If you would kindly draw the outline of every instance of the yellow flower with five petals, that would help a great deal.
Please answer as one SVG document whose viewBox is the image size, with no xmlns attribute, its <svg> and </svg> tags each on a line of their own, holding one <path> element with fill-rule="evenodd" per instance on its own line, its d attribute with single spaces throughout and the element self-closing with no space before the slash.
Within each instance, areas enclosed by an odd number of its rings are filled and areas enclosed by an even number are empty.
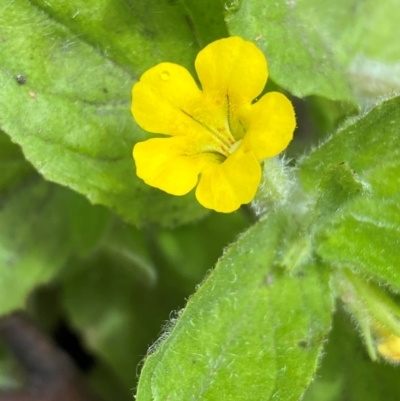
<svg viewBox="0 0 400 401">
<path fill-rule="evenodd" d="M 191 75 L 184 67 L 173 63 L 163 62 L 146 71 L 133 88 L 132 113 L 138 125 L 148 132 L 167 135 L 167 138 L 157 137 L 135 144 L 133 151 L 137 174 L 145 183 L 173 195 L 185 195 L 195 187 L 197 199 L 204 207 L 226 213 L 234 211 L 254 198 L 262 176 L 260 161 L 277 155 L 285 149 L 291 140 L 295 126 L 295 117 L 292 104 L 283 94 L 276 92 L 265 93 L 258 101 L 253 101 L 262 91 L 268 78 L 267 63 L 262 51 L 255 45 L 238 37 L 230 37 L 213 42 L 200 51 L 195 61 L 195 66 L 202 89 L 200 89 Z"/>
</svg>

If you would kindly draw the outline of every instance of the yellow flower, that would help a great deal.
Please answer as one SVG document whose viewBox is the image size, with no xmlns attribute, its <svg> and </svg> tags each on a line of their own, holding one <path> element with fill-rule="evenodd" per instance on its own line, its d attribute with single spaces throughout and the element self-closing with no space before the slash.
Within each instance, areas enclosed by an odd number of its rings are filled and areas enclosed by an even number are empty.
<svg viewBox="0 0 400 401">
<path fill-rule="evenodd" d="M 380 324 L 375 322 L 373 326 L 373 330 L 374 336 L 376 340 L 376 347 L 380 355 L 390 362 L 395 363 L 400 363 L 400 337 L 394 333 L 391 330 L 384 327 Z"/>
<path fill-rule="evenodd" d="M 392 362 L 400 362 L 400 337 L 393 335 L 389 336 L 388 336 L 380 341 L 377 347 L 380 354 L 387 359 Z"/>
<path fill-rule="evenodd" d="M 275 156 L 285 149 L 292 138 L 295 125 L 294 111 L 291 102 L 282 94 L 275 92 L 266 93 L 256 102 L 252 102 L 262 92 L 267 80 L 267 62 L 262 52 L 252 43 L 235 36 L 215 41 L 199 52 L 195 62 L 195 67 L 203 90 L 200 90 L 194 79 L 186 69 L 176 64 L 163 62 L 145 72 L 133 88 L 132 113 L 139 126 L 152 133 L 168 135 L 168 138 L 153 138 L 135 145 L 133 151 L 138 176 L 147 184 L 174 195 L 185 195 L 197 185 L 196 197 L 204 207 L 227 213 L 237 210 L 242 204 L 249 203 L 254 197 L 261 179 L 260 160 Z"/>
</svg>

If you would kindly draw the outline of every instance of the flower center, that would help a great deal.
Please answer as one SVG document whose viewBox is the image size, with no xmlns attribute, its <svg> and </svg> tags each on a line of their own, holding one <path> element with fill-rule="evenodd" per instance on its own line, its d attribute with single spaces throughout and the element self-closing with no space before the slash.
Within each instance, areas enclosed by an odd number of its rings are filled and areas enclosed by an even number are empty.
<svg viewBox="0 0 400 401">
<path fill-rule="evenodd" d="M 228 96 L 222 97 L 217 94 L 205 97 L 206 102 L 203 107 L 196 108 L 194 113 L 189 113 L 182 109 L 180 110 L 202 127 L 204 134 L 204 139 L 200 148 L 200 153 L 210 153 L 215 155 L 223 161 L 231 155 L 239 147 L 244 134 L 235 132 L 235 128 L 239 124 L 235 124 L 233 120 L 234 115 L 234 111 Z"/>
<path fill-rule="evenodd" d="M 234 143 L 233 144 L 229 149 L 229 153 L 232 154 L 238 149 L 242 141 L 242 139 L 239 140 Z"/>
<path fill-rule="evenodd" d="M 185 111 L 186 110 L 181 109 L 182 112 L 192 119 L 197 123 L 202 126 L 204 134 L 205 139 L 207 138 L 202 148 L 200 153 L 216 153 L 226 158 L 232 153 L 231 150 L 233 146 L 237 143 L 230 131 L 228 123 L 222 124 L 215 120 L 207 121 L 210 118 L 200 118 L 205 116 L 195 117 Z"/>
</svg>

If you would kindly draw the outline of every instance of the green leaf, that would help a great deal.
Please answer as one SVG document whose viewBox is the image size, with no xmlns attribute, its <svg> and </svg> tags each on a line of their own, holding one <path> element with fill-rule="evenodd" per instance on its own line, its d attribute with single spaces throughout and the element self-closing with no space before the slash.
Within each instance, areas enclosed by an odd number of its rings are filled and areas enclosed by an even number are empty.
<svg viewBox="0 0 400 401">
<path fill-rule="evenodd" d="M 367 0 L 360 2 L 356 0 L 301 0 L 293 1 L 234 0 L 226 2 L 228 27 L 231 33 L 240 35 L 257 42 L 265 52 L 270 62 L 271 78 L 296 96 L 319 95 L 332 100 L 344 101 L 355 104 L 346 82 L 350 81 L 357 94 L 362 98 L 374 98 L 400 90 L 400 43 L 392 38 L 400 36 L 400 27 L 394 14 L 400 5 L 400 0 L 386 0 L 382 2 Z M 229 10 L 229 5 L 237 5 Z"/>
<path fill-rule="evenodd" d="M 384 364 L 375 363 L 370 360 L 351 321 L 340 308 L 334 319 L 333 329 L 329 337 L 322 362 L 315 379 L 304 395 L 303 401 L 340 401 L 344 400 L 351 401 L 397 401 L 400 393 L 399 368 Z"/>
<path fill-rule="evenodd" d="M 0 132 L 0 167 L 5 173 L 0 179 L 0 315 L 24 306 L 26 298 L 34 288 L 52 279 L 64 265 L 68 257 L 73 253 L 83 256 L 90 252 L 100 240 L 107 226 L 110 217 L 108 211 L 101 207 L 92 205 L 83 197 L 69 190 L 43 180 L 25 160 L 18 146 L 11 143 L 7 136 Z"/>
<path fill-rule="evenodd" d="M 66 199 L 65 203 L 66 205 L 65 210 L 66 214 L 63 229 L 69 232 L 71 245 L 71 249 L 79 256 L 84 257 L 94 249 L 98 245 L 102 238 L 110 223 L 112 216 L 104 207 L 97 205 L 91 205 L 87 199 L 80 195 L 66 189 L 65 194 Z"/>
<path fill-rule="evenodd" d="M 154 234 L 159 247 L 170 268 L 176 271 L 190 282 L 193 291 L 193 284 L 197 285 L 203 278 L 206 272 L 215 264 L 222 253 L 224 248 L 234 241 L 238 234 L 242 232 L 250 225 L 243 212 L 238 212 L 229 214 L 224 214 L 212 212 L 206 217 L 195 224 L 187 225 L 173 229 L 158 229 Z"/>
<path fill-rule="evenodd" d="M 108 221 L 108 213 L 89 204 L 87 200 L 69 190 L 47 182 L 35 174 L 30 179 L 22 182 L 4 195 L 0 196 L 1 205 L 0 218 L 0 315 L 8 312 L 14 309 L 23 307 L 27 297 L 34 288 L 52 279 L 65 264 L 69 256 L 73 253 L 83 255 L 89 252 L 96 245 L 103 233 Z M 73 215 L 77 212 L 76 205 L 80 205 L 79 215 Z M 79 241 L 83 233 L 86 237 L 85 241 Z M 96 218 L 98 219 L 94 225 L 87 227 Z M 84 232 L 80 229 L 85 226 Z"/>
<path fill-rule="evenodd" d="M 182 0 L 183 7 L 186 12 L 185 17 L 193 32 L 193 34 L 200 48 L 204 47 L 211 42 L 221 38 L 229 36 L 226 25 L 223 18 L 223 11 L 224 11 L 222 2 L 213 0 Z"/>
<path fill-rule="evenodd" d="M 296 96 L 302 97 L 312 95 L 318 95 L 334 101 L 346 102 L 349 107 L 356 108 L 357 104 L 347 81 L 344 68 L 332 52 L 331 43 L 326 41 L 323 33 L 315 29 L 313 23 L 306 20 L 310 8 L 303 5 L 304 2 L 249 0 L 245 1 L 235 0 L 225 2 L 227 10 L 226 19 L 229 31 L 233 35 L 238 35 L 255 42 L 265 53 L 269 64 L 270 76 L 276 83 Z"/>
<path fill-rule="evenodd" d="M 320 194 L 316 203 L 315 209 L 320 216 L 328 215 L 329 216 L 336 211 L 345 203 L 362 192 L 363 189 L 362 184 L 356 181 L 353 174 L 345 163 L 337 165 L 329 165 L 323 173 L 319 186 L 319 190 Z"/>
<path fill-rule="evenodd" d="M 369 0 L 361 2 L 357 0 L 327 0 L 322 2 L 315 0 L 302 0 L 299 4 L 306 24 L 319 32 L 339 60 L 346 68 L 352 85 L 359 96 L 372 99 L 378 96 L 387 95 L 400 90 L 400 70 L 398 62 L 400 58 L 400 43 L 392 38 L 400 36 L 400 27 L 394 13 L 400 6 L 400 0 L 387 0 L 380 2 Z"/>
<path fill-rule="evenodd" d="M 361 273 L 365 273 L 389 284 L 397 290 L 400 290 L 400 272 L 398 267 L 400 263 L 400 255 L 398 251 L 398 247 L 400 232 L 400 207 L 398 201 L 371 197 L 364 197 L 355 199 L 347 204 L 322 227 L 317 234 L 316 241 L 317 252 L 324 260 L 337 267 L 349 267 Z"/>
<path fill-rule="evenodd" d="M 63 230 L 64 218 L 60 208 L 65 191 L 35 176 L 33 180 L 26 182 L 13 190 L 13 192 L 2 198 L 2 208 L 0 212 L 0 270 L 0 314 L 6 313 L 16 308 L 22 307 L 27 296 L 34 287 L 47 281 L 54 276 L 66 261 L 69 254 L 69 244 L 66 230 Z"/>
<path fill-rule="evenodd" d="M 69 276 L 62 282 L 63 296 L 63 304 L 73 326 L 79 330 L 87 345 L 91 349 L 117 373 L 125 387 L 130 388 L 135 384 L 136 367 L 139 362 L 139 356 L 144 352 L 142 342 L 145 341 L 146 331 L 140 324 L 135 308 L 136 277 L 134 273 L 119 264 L 115 264 L 112 259 L 103 254 L 99 254 L 82 264 L 80 264 L 74 275 Z"/>
<path fill-rule="evenodd" d="M 400 97 L 395 97 L 378 105 L 368 113 L 352 121 L 353 123 L 339 131 L 307 156 L 300 163 L 300 168 L 299 172 L 302 183 L 306 190 L 315 191 L 326 168 L 331 165 L 338 165 L 345 162 L 353 172 L 356 178 L 364 184 L 364 190 L 372 192 L 374 196 L 398 198 L 400 183 L 400 136 L 398 128 L 400 121 Z"/>
<path fill-rule="evenodd" d="M 155 2 L 139 1 L 74 0 L 67 3 L 61 0 L 37 1 L 17 0 L 10 6 L 3 7 L 0 16 L 1 57 L 0 62 L 0 127 L 16 142 L 22 146 L 25 156 L 45 178 L 70 187 L 88 197 L 92 202 L 107 205 L 131 222 L 139 224 L 147 220 L 173 225 L 199 218 L 207 212 L 195 202 L 193 194 L 183 197 L 174 197 L 149 187 L 136 177 L 131 151 L 134 144 L 149 137 L 134 122 L 130 112 L 131 90 L 133 84 L 146 69 L 162 61 L 176 62 L 192 69 L 195 56 L 198 49 L 190 21 L 200 14 L 200 5 L 184 7 L 181 2 L 159 1 Z M 205 43 L 222 30 L 219 28 L 206 35 L 206 25 L 200 20 L 193 23 L 197 33 Z M 207 25 L 212 21 L 205 18 Z M 187 9 L 192 13 L 189 17 Z"/>
<path fill-rule="evenodd" d="M 6 134 L 0 131 L 0 172 L 1 170 L 0 179 L 0 191 L 2 192 L 6 191 L 21 180 L 33 174 L 35 170 L 33 168 L 29 163 L 25 161 L 21 150 L 18 145 L 14 144 Z"/>
<path fill-rule="evenodd" d="M 150 287 L 154 285 L 157 279 L 157 273 L 153 264 L 146 241 L 142 232 L 120 221 L 114 221 L 113 225 L 101 243 L 101 247 L 99 251 L 104 253 L 105 257 L 111 260 L 114 265 L 126 270 L 139 281 L 144 285 Z"/>
<path fill-rule="evenodd" d="M 354 180 L 362 184 L 363 190 L 357 195 L 339 208 L 318 227 L 315 242 L 318 252 L 323 259 L 333 265 L 350 267 L 389 283 L 396 289 L 400 289 L 400 275 L 398 269 L 400 259 L 397 251 L 400 228 L 399 209 L 400 191 L 400 135 L 398 129 L 400 121 L 400 98 L 398 97 L 386 101 L 377 106 L 368 113 L 334 135 L 300 163 L 300 176 L 306 189 L 312 191 L 321 186 L 320 181 L 325 171 L 331 169 L 340 172 L 339 168 L 343 162 L 350 168 Z M 332 192 L 331 200 L 339 201 L 340 192 L 336 189 L 336 195 Z M 349 177 L 349 172 L 341 171 L 342 179 Z"/>
<path fill-rule="evenodd" d="M 182 400 L 274 400 L 298 400 L 314 374 L 321 345 L 330 326 L 330 316 L 333 305 L 328 283 L 328 271 L 322 266 L 317 266 L 311 262 L 295 268 L 290 276 L 279 264 L 293 244 L 299 241 L 298 226 L 279 211 L 251 228 L 226 252 L 213 271 L 190 301 L 166 339 L 155 352 L 147 357 L 140 379 L 137 397 L 138 401 L 154 401 L 167 399 Z"/>
<path fill-rule="evenodd" d="M 136 251 L 136 258 L 127 258 L 115 257 L 115 251 L 111 254 L 106 250 L 101 249 L 89 258 L 78 265 L 70 273 L 62 276 L 60 282 L 62 290 L 62 303 L 72 324 L 81 334 L 88 347 L 111 368 L 128 390 L 135 386 L 137 378 L 137 367 L 146 353 L 150 341 L 158 335 L 161 326 L 173 309 L 190 294 L 182 292 L 179 286 L 175 284 L 176 277 L 171 274 L 165 275 L 159 272 L 157 285 L 148 285 L 138 273 L 143 273 L 143 267 L 135 263 L 147 249 L 141 249 L 141 243 L 136 242 L 134 249 L 130 249 L 131 256 Z M 120 245 L 126 245 L 126 238 Z M 132 262 L 128 266 L 128 259 Z"/>
</svg>

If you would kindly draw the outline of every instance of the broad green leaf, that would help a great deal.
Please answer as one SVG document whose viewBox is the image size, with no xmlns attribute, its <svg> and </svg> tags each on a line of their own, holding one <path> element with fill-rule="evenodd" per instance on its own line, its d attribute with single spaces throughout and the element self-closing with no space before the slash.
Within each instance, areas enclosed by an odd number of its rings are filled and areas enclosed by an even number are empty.
<svg viewBox="0 0 400 401">
<path fill-rule="evenodd" d="M 328 218 L 319 226 L 316 236 L 316 245 L 318 252 L 323 259 L 334 265 L 351 267 L 391 284 L 396 289 L 400 289 L 400 276 L 397 271 L 400 260 L 397 250 L 400 227 L 399 213 L 400 187 L 400 133 L 398 127 L 400 120 L 400 98 L 397 97 L 384 102 L 334 135 L 300 163 L 300 175 L 306 189 L 312 191 L 321 186 L 318 182 L 323 178 L 324 172 L 330 169 L 338 170 L 342 163 L 349 167 L 355 180 L 364 185 L 360 195 L 349 201 Z M 336 200 L 341 194 L 336 191 Z M 344 179 L 344 170 L 341 175 Z"/>
<path fill-rule="evenodd" d="M 315 379 L 304 395 L 303 401 L 390 401 L 397 401 L 400 393 L 400 383 L 398 379 L 400 371 L 398 367 L 391 366 L 387 364 L 372 362 L 369 358 L 356 330 L 354 325 L 340 308 L 334 319 L 333 328 L 328 339 L 322 362 Z"/>
<path fill-rule="evenodd" d="M 220 1 L 210 0 L 181 0 L 185 13 L 185 18 L 192 30 L 194 37 L 201 49 L 211 42 L 218 39 L 229 36 L 226 25 L 224 21 L 223 14 L 224 9 L 223 5 Z"/>
<path fill-rule="evenodd" d="M 199 222 L 172 229 L 158 229 L 154 234 L 159 247 L 168 266 L 177 272 L 189 281 L 191 287 L 198 284 L 203 278 L 206 272 L 212 268 L 215 264 L 223 252 L 223 249 L 235 240 L 238 234 L 243 231 L 249 226 L 249 222 L 242 211 L 229 214 L 222 214 L 213 212 Z"/>
<path fill-rule="evenodd" d="M 26 178 L 34 173 L 34 169 L 29 163 L 25 161 L 21 150 L 18 145 L 12 143 L 9 137 L 4 133 L 0 131 L 0 172 L 1 170 L 0 179 L 0 192 L 6 191 L 9 189 L 19 181 Z"/>
<path fill-rule="evenodd" d="M 337 165 L 344 163 L 350 167 L 356 178 L 364 184 L 364 189 L 371 192 L 374 196 L 389 197 L 398 197 L 400 185 L 400 133 L 399 129 L 400 119 L 400 97 L 395 97 L 378 105 L 368 113 L 355 120 L 345 128 L 339 131 L 301 161 L 299 174 L 305 189 L 309 191 L 315 191 L 326 168 L 331 165 Z"/>
<path fill-rule="evenodd" d="M 157 273 L 155 269 L 145 237 L 141 231 L 120 221 L 116 220 L 101 242 L 101 246 L 99 251 L 104 253 L 105 257 L 111 260 L 113 264 L 128 272 L 144 285 L 150 287 L 154 285 L 157 279 Z"/>
<path fill-rule="evenodd" d="M 102 241 L 97 253 L 92 258 L 65 272 L 60 279 L 63 290 L 63 304 L 73 325 L 81 332 L 86 344 L 110 366 L 128 389 L 134 387 L 136 380 L 137 366 L 147 351 L 149 344 L 157 338 L 160 328 L 170 316 L 171 311 L 180 307 L 221 254 L 223 249 L 248 223 L 242 214 L 238 213 L 227 215 L 212 213 L 196 224 L 182 226 L 173 230 L 167 229 L 146 230 L 145 235 L 139 231 L 119 222 L 113 225 Z M 144 239 L 146 236 L 149 240 L 150 248 Z M 155 272 L 152 261 L 158 266 Z"/>
<path fill-rule="evenodd" d="M 317 214 L 321 217 L 325 216 L 328 218 L 347 202 L 354 197 L 361 194 L 363 190 L 362 184 L 357 181 L 347 165 L 343 163 L 341 164 L 337 164 L 329 165 L 323 173 L 319 185 L 319 195 L 315 207 Z"/>
<path fill-rule="evenodd" d="M 81 334 L 86 344 L 102 361 L 106 362 L 126 388 L 134 388 L 137 378 L 137 367 L 143 358 L 151 341 L 156 339 L 161 326 L 168 318 L 172 310 L 176 309 L 190 293 L 181 291 L 177 277 L 170 273 L 166 274 L 159 270 L 156 285 L 144 285 L 143 276 L 138 278 L 138 273 L 134 267 L 135 258 L 130 258 L 131 263 L 128 267 L 128 261 L 109 253 L 107 248 L 96 253 L 90 258 L 81 263 L 69 274 L 63 275 L 60 280 L 62 291 L 62 303 L 68 315 L 69 321 Z M 136 265 L 136 269 L 140 271 L 143 267 Z M 140 247 L 140 243 L 136 243 L 136 251 Z M 126 244 L 125 240 L 122 245 Z"/>
<path fill-rule="evenodd" d="M 0 211 L 0 314 L 6 313 L 16 308 L 22 307 L 27 296 L 34 287 L 47 281 L 53 277 L 64 264 L 69 254 L 68 232 L 62 228 L 65 221 L 63 214 L 61 213 L 65 191 L 51 184 L 47 183 L 35 175 L 33 179 L 19 186 L 2 198 L 3 207 Z"/>
<path fill-rule="evenodd" d="M 109 220 L 109 214 L 104 208 L 91 205 L 84 197 L 69 190 L 43 180 L 24 159 L 19 147 L 11 143 L 8 137 L 0 133 L 1 170 L 5 172 L 0 181 L 0 315 L 24 306 L 26 298 L 35 287 L 48 281 L 57 274 L 71 254 L 85 255 L 94 248 L 102 236 Z"/>
<path fill-rule="evenodd" d="M 70 321 L 75 328 L 79 329 L 88 347 L 117 372 L 124 385 L 130 388 L 135 384 L 136 366 L 139 361 L 138 356 L 142 352 L 139 342 L 143 342 L 144 330 L 140 326 L 134 305 L 136 278 L 134 273 L 114 262 L 103 254 L 99 254 L 84 264 L 80 264 L 74 275 L 66 279 L 62 284 L 63 292 L 63 303 Z"/>
<path fill-rule="evenodd" d="M 180 400 L 253 400 L 258 399 L 283 401 L 298 400 L 314 374 L 321 345 L 330 326 L 330 315 L 333 306 L 328 284 L 328 272 L 324 267 L 309 263 L 297 266 L 290 275 L 280 264 L 288 251 L 299 239 L 297 225 L 284 216 L 282 212 L 276 212 L 254 226 L 241 237 L 237 243 L 230 247 L 198 291 L 190 300 L 166 339 L 155 352 L 147 357 L 140 379 L 137 395 L 137 401 Z"/>
<path fill-rule="evenodd" d="M 106 230 L 109 226 L 113 216 L 104 207 L 97 205 L 91 205 L 87 199 L 80 195 L 70 190 L 65 190 L 65 220 L 62 228 L 70 234 L 71 250 L 79 256 L 84 257 L 96 247 L 102 239 Z"/>
<path fill-rule="evenodd" d="M 87 200 L 69 190 L 45 181 L 35 173 L 31 178 L 22 182 L 0 197 L 2 205 L 0 213 L 0 315 L 24 306 L 26 298 L 35 287 L 47 282 L 57 274 L 64 265 L 71 254 L 86 254 L 96 245 L 103 233 L 108 219 L 108 213 L 89 204 Z M 82 234 L 82 226 L 86 235 L 85 241 L 80 241 Z M 96 223 L 90 228 L 84 225 L 92 222 L 97 218 Z M 78 212 L 75 205 L 80 205 L 79 216 L 73 215 Z"/>
<path fill-rule="evenodd" d="M 198 218 L 207 212 L 194 201 L 193 194 L 183 197 L 174 197 L 148 187 L 136 177 L 131 152 L 135 142 L 147 139 L 148 135 L 136 126 L 130 113 L 131 91 L 132 85 L 147 68 L 162 61 L 176 62 L 192 69 L 195 56 L 199 48 L 192 29 L 206 42 L 221 32 L 221 27 L 206 35 L 202 20 L 190 22 L 202 13 L 200 4 L 184 6 L 181 2 L 160 1 L 154 2 L 140 1 L 74 0 L 67 3 L 61 0 L 37 1 L 17 0 L 2 6 L 0 17 L 0 126 L 13 140 L 22 146 L 25 156 L 45 178 L 70 187 L 88 197 L 91 202 L 107 205 L 126 219 L 137 224 L 149 220 L 169 225 L 185 222 Z M 204 17 L 204 25 L 213 23 L 209 17 Z"/>
<path fill-rule="evenodd" d="M 346 67 L 350 80 L 358 95 L 372 99 L 378 96 L 387 95 L 400 90 L 400 42 L 392 39 L 400 35 L 400 27 L 394 13 L 400 8 L 400 0 L 384 0 L 380 2 L 373 0 L 368 0 L 361 2 L 357 0 L 328 0 L 324 1 L 312 0 L 301 0 L 296 3 L 301 8 L 305 23 L 314 27 L 323 37 L 337 57 Z"/>
<path fill-rule="evenodd" d="M 361 273 L 367 273 L 393 286 L 396 290 L 400 290 L 400 273 L 399 269 L 400 263 L 399 243 L 400 231 L 400 206 L 398 200 L 393 200 L 371 197 L 359 197 L 348 203 L 326 223 L 319 231 L 316 237 L 316 243 L 317 251 L 324 260 L 337 267 L 350 267 Z"/>
<path fill-rule="evenodd" d="M 356 102 L 346 78 L 345 69 L 332 52 L 332 47 L 321 32 L 315 29 L 313 24 L 306 20 L 309 8 L 304 6 L 302 1 L 293 1 L 235 0 L 225 2 L 227 10 L 226 19 L 230 33 L 255 42 L 265 52 L 269 64 L 270 76 L 276 83 L 296 96 L 302 97 L 312 95 L 318 95 L 334 101 L 345 102 L 351 107 L 356 107 Z"/>
<path fill-rule="evenodd" d="M 400 6 L 400 0 L 385 0 L 378 2 L 371 0 L 360 2 L 356 0 L 301 0 L 291 1 L 235 0 L 226 2 L 228 26 L 232 34 L 238 34 L 255 41 L 262 47 L 269 59 L 271 76 L 277 83 L 297 96 L 318 95 L 334 100 L 352 102 L 352 97 L 346 84 L 347 80 L 351 83 L 358 95 L 369 98 L 390 94 L 400 89 L 400 42 L 392 39 L 400 36 L 400 29 L 395 13 Z M 229 5 L 236 5 L 230 9 Z"/>
</svg>

